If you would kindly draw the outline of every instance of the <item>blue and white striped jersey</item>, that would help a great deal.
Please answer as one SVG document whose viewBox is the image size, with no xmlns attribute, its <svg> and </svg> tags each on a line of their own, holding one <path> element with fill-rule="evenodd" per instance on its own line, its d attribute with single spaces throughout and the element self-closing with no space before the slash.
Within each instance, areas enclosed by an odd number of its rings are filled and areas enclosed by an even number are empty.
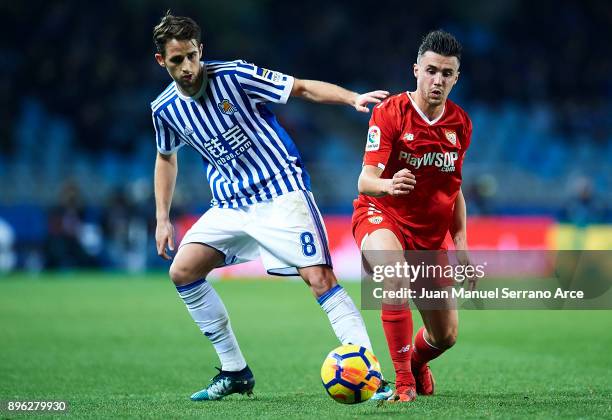
<svg viewBox="0 0 612 420">
<path fill-rule="evenodd" d="M 266 102 L 287 103 L 293 84 L 293 77 L 258 67 L 241 60 L 231 61 L 207 61 L 202 63 L 205 74 L 202 89 L 193 97 L 184 96 L 173 81 L 151 105 L 158 152 L 170 155 L 186 144 L 201 154 L 205 171 L 213 196 L 211 205 L 222 207 L 239 207 L 266 200 L 295 190 L 310 190 L 310 181 L 294 142 L 266 106 Z"/>
</svg>

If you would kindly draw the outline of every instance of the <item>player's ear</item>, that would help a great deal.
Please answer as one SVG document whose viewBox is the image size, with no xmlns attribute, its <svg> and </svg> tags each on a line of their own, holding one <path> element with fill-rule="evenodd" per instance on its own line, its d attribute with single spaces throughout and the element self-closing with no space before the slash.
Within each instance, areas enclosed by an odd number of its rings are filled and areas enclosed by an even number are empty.
<svg viewBox="0 0 612 420">
<path fill-rule="evenodd" d="M 413 66 L 413 73 L 415 78 L 418 78 L 418 73 L 419 67 L 418 63 L 414 63 Z"/>
<path fill-rule="evenodd" d="M 163 56 L 159 53 L 156 53 L 155 56 L 155 58 L 159 65 L 163 67 L 166 67 Z"/>
<path fill-rule="evenodd" d="M 200 43 L 199 48 L 199 54 L 201 58 L 203 54 L 203 45 L 204 44 Z"/>
</svg>

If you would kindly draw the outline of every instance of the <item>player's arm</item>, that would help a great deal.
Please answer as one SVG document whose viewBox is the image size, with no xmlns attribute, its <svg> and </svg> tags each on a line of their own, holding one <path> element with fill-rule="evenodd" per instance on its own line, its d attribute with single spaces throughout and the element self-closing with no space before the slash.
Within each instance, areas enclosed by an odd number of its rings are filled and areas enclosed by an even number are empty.
<svg viewBox="0 0 612 420">
<path fill-rule="evenodd" d="M 463 265 L 472 265 L 472 264 L 468 250 L 467 237 L 467 213 L 465 200 L 461 190 L 460 190 L 455 200 L 452 223 L 449 229 L 455 248 L 458 262 Z M 467 279 L 470 290 L 474 290 L 476 286 L 476 277 L 473 276 Z"/>
<path fill-rule="evenodd" d="M 386 195 L 397 196 L 403 196 L 409 194 L 414 188 L 416 184 L 415 176 L 407 169 L 403 169 L 394 174 L 393 178 L 389 179 L 381 178 L 384 169 L 371 165 L 364 165 L 358 180 L 358 187 L 359 193 L 370 196 L 379 197 Z"/>
<path fill-rule="evenodd" d="M 467 213 L 465 200 L 461 188 L 455 200 L 453 215 L 453 219 L 450 228 L 450 233 L 456 249 L 467 249 Z"/>
<path fill-rule="evenodd" d="M 379 103 L 389 95 L 389 92 L 381 90 L 372 91 L 362 94 L 350 91 L 337 85 L 325 82 L 313 80 L 305 80 L 295 78 L 291 92 L 291 96 L 300 98 L 319 103 L 336 104 L 345 104 L 353 107 L 360 112 L 369 112 L 367 104 L 375 104 Z"/>
<path fill-rule="evenodd" d="M 156 219 L 157 223 L 155 236 L 158 255 L 167 260 L 172 258 L 167 252 L 167 248 L 174 252 L 174 229 L 171 223 L 169 214 L 176 181 L 178 165 L 176 153 L 166 155 L 158 152 L 155 165 L 154 180 L 154 185 L 156 209 Z"/>
</svg>

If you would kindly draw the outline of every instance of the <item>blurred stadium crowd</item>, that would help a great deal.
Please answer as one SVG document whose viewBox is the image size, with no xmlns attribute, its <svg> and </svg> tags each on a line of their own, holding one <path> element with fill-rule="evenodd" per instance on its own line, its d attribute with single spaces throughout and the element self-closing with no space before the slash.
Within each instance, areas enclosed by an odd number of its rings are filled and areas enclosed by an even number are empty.
<svg viewBox="0 0 612 420">
<path fill-rule="evenodd" d="M 353 2 L 313 1 L 302 7 L 287 7 L 284 2 L 235 0 L 220 7 L 214 2 L 173 2 L 173 13 L 193 16 L 203 28 L 205 58 L 242 59 L 299 77 L 332 81 L 356 90 L 383 88 L 395 93 L 415 88 L 411 68 L 421 36 L 430 29 L 443 28 L 455 34 L 464 46 L 460 81 L 450 97 L 468 111 L 474 122 L 474 135 L 463 174 L 469 214 L 522 215 L 546 215 L 580 225 L 612 222 L 612 60 L 608 43 L 612 37 L 612 7 L 608 1 L 563 2 L 483 1 L 382 2 L 357 8 Z M 63 1 L 45 2 L 3 2 L 3 36 L 0 42 L 0 90 L 4 105 L 0 110 L 0 269 L 17 266 L 32 269 L 93 266 L 118 267 L 137 270 L 154 265 L 152 177 L 155 148 L 149 104 L 169 82 L 168 75 L 154 63 L 151 30 L 168 6 L 165 2 L 132 0 L 115 3 Z M 313 179 L 313 190 L 324 213 L 349 214 L 355 193 L 368 118 L 347 108 L 320 106 L 295 101 L 272 108 L 297 143 Z M 205 211 L 210 196 L 197 154 L 181 151 L 175 215 Z"/>
</svg>

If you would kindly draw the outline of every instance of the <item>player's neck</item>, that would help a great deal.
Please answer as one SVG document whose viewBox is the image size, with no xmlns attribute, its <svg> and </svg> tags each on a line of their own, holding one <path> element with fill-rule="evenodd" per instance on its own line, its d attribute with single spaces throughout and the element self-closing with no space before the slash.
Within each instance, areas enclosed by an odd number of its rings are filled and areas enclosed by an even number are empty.
<svg viewBox="0 0 612 420">
<path fill-rule="evenodd" d="M 430 120 L 433 121 L 440 117 L 444 109 L 445 104 L 444 102 L 438 105 L 434 105 L 430 104 L 426 101 L 418 90 L 414 92 L 408 92 L 411 98 L 418 107 L 421 112 Z"/>
</svg>

